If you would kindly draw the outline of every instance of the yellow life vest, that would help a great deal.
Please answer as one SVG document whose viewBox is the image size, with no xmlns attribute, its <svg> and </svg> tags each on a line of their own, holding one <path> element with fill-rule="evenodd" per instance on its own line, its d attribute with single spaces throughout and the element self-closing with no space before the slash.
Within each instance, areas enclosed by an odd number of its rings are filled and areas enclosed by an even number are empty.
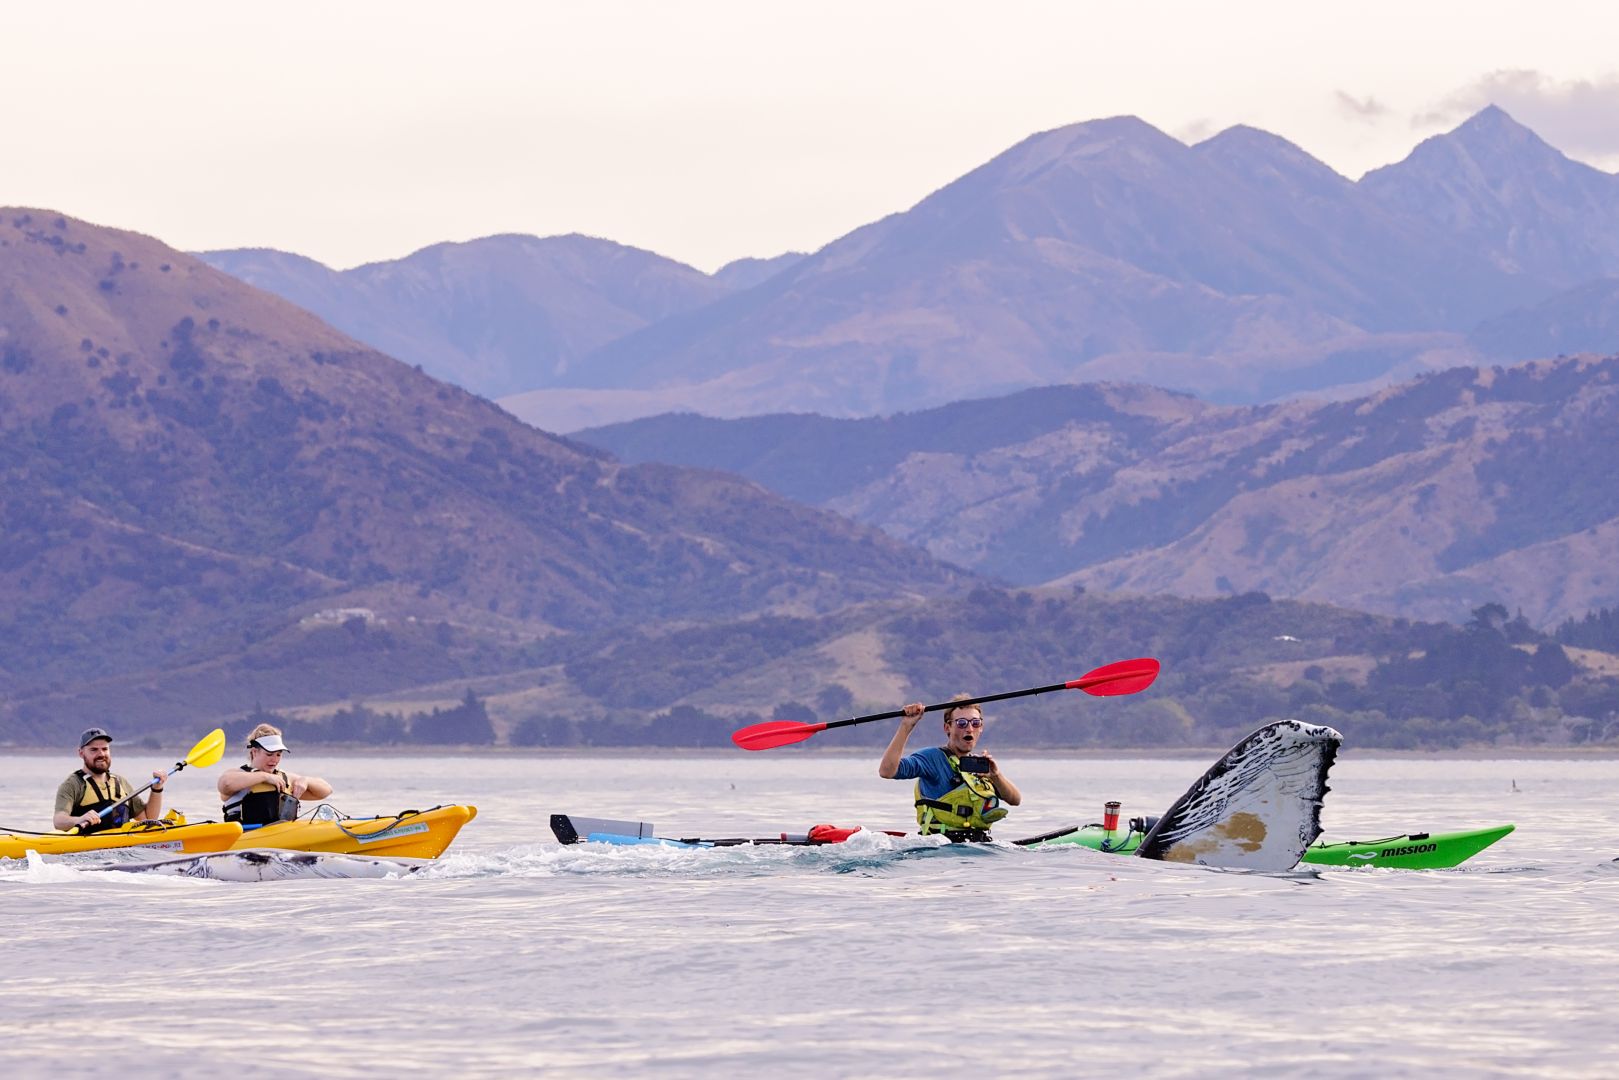
<svg viewBox="0 0 1619 1080">
<path fill-rule="evenodd" d="M 111 804 L 130 794 L 121 777 L 115 774 L 106 773 L 107 788 L 104 792 L 93 775 L 86 770 L 79 770 L 78 775 L 84 779 L 85 786 L 76 803 L 70 808 L 69 813 L 76 817 L 92 810 L 98 811 Z M 81 827 L 79 831 L 81 835 L 118 827 L 130 820 L 133 816 L 131 803 L 126 802 L 102 817 L 98 823 Z"/>
<path fill-rule="evenodd" d="M 947 759 L 959 784 L 936 800 L 923 798 L 919 781 L 915 788 L 915 803 L 920 832 L 924 834 L 970 831 L 987 834 L 989 826 L 1007 816 L 1009 811 L 1001 807 L 999 798 L 992 781 L 986 774 L 962 772 L 959 767 L 959 757 L 947 754 Z"/>
</svg>

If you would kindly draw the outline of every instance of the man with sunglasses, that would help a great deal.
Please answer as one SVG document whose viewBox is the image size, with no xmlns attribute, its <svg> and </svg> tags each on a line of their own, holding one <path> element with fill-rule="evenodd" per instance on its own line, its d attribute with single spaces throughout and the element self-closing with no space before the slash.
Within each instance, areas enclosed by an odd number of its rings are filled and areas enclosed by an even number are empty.
<svg viewBox="0 0 1619 1080">
<path fill-rule="evenodd" d="M 926 710 L 921 703 L 908 704 L 877 771 L 885 778 L 916 781 L 914 800 L 921 834 L 941 833 L 956 841 L 989 841 L 989 826 L 1008 815 L 1001 803 L 1012 806 L 1021 804 L 1021 791 L 1003 775 L 991 755 L 975 753 L 985 720 L 978 705 L 952 706 L 944 711 L 945 745 L 904 754 L 907 740 Z"/>
</svg>

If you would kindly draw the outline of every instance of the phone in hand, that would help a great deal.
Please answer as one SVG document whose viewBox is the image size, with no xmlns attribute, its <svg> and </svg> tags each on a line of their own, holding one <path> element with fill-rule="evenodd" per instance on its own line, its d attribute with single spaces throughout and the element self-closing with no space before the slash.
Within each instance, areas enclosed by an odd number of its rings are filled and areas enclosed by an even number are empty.
<svg viewBox="0 0 1619 1080">
<path fill-rule="evenodd" d="M 967 755 L 958 759 L 958 767 L 961 772 L 970 773 L 986 774 L 991 772 L 993 768 L 992 763 L 986 758 L 975 755 Z"/>
</svg>

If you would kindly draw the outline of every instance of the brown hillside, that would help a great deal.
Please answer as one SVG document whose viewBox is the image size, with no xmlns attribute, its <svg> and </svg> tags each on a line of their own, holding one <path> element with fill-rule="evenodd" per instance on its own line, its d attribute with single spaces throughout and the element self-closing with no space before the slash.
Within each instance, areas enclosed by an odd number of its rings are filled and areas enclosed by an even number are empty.
<svg viewBox="0 0 1619 1080">
<path fill-rule="evenodd" d="M 787 415 L 730 422 L 676 414 L 579 434 L 627 460 L 655 460 L 733 469 L 792 497 L 826 506 L 993 578 L 1024 584 L 1053 583 L 1111 591 L 1207 596 L 1260 591 L 1411 618 L 1463 621 L 1482 603 L 1500 602 L 1542 628 L 1619 602 L 1619 480 L 1614 471 L 1614 427 L 1619 424 L 1619 358 L 1579 357 L 1499 368 L 1454 368 L 1352 400 L 1235 408 L 1210 405 L 1159 390 L 1105 384 L 1046 388 L 878 420 L 843 420 Z M 800 464 L 803 445 L 824 447 L 812 470 Z"/>
<path fill-rule="evenodd" d="M 1070 576 L 1092 587 L 1196 596 L 1251 590 L 1421 618 L 1459 619 L 1476 604 L 1499 601 L 1543 627 L 1619 601 L 1619 573 L 1612 566 L 1619 535 L 1619 493 L 1612 474 L 1612 430 L 1619 413 L 1619 358 L 1532 363 L 1508 369 L 1460 369 L 1341 405 L 1299 404 L 1271 412 L 1224 436 L 1240 440 L 1242 447 L 1195 439 L 1136 467 L 1158 477 L 1157 494 L 1199 486 L 1194 477 L 1217 472 L 1230 497 L 1199 525 L 1173 542 L 1101 563 Z"/>
<path fill-rule="evenodd" d="M 273 637 L 315 610 L 367 605 L 392 619 L 443 619 L 516 638 L 616 619 L 826 609 L 853 600 L 925 593 L 953 579 L 953 572 L 865 527 L 788 502 L 736 477 L 661 466 L 624 466 L 599 451 L 528 428 L 496 406 L 348 339 L 309 314 L 140 234 L 88 225 L 45 210 L 0 210 L 0 509 L 0 630 L 9 646 L 0 663 L 0 691 L 161 667 Z"/>
</svg>

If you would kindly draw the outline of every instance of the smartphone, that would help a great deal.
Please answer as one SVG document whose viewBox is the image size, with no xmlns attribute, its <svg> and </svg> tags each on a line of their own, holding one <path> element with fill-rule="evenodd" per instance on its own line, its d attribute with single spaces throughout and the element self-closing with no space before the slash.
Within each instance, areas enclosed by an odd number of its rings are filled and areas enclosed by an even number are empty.
<svg viewBox="0 0 1619 1080">
<path fill-rule="evenodd" d="M 980 756 L 972 755 L 962 756 L 958 761 L 958 767 L 961 772 L 968 773 L 988 773 L 992 771 L 992 765 L 990 761 Z"/>
</svg>

